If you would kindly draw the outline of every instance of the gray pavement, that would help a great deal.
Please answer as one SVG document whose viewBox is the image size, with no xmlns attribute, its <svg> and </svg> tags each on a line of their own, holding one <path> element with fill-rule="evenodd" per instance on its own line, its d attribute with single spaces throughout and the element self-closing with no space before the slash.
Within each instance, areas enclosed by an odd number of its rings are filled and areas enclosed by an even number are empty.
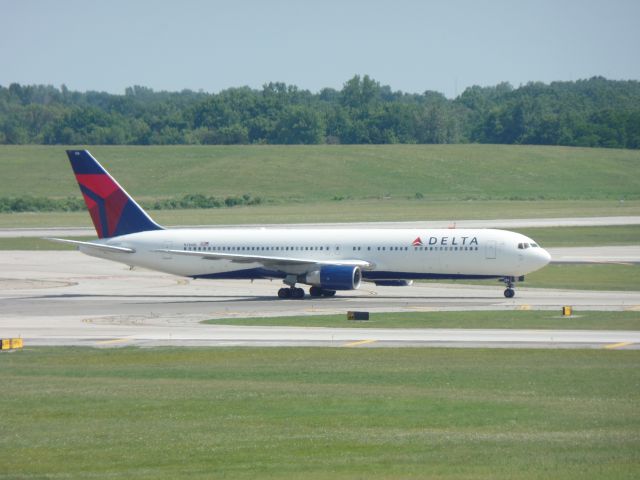
<svg viewBox="0 0 640 480">
<path fill-rule="evenodd" d="M 410 288 L 377 287 L 366 284 L 360 290 L 340 293 L 335 298 L 281 301 L 275 297 L 279 281 L 196 281 L 143 270 L 131 270 L 122 265 L 86 256 L 76 252 L 44 252 L 0 251 L 0 337 L 23 337 L 27 345 L 86 345 L 99 347 L 169 345 L 238 345 L 253 346 L 302 345 L 367 347 L 386 346 L 416 346 L 581 348 L 639 348 L 640 332 L 598 331 L 468 330 L 458 329 L 410 329 L 247 327 L 200 324 L 201 319 L 344 313 L 348 310 L 388 311 L 482 310 L 540 309 L 560 312 L 561 306 L 570 305 L 577 310 L 640 310 L 640 292 L 595 292 L 517 288 L 517 297 L 508 300 L 502 296 L 503 286 L 496 282 L 495 287 L 449 284 L 417 283 Z"/>
</svg>

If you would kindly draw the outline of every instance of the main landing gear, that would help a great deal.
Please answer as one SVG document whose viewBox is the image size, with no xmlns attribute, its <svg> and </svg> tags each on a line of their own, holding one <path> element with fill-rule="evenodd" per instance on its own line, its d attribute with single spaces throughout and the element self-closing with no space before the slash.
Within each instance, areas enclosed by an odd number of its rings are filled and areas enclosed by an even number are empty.
<svg viewBox="0 0 640 480">
<path fill-rule="evenodd" d="M 305 295 L 304 289 L 300 288 L 292 287 L 286 288 L 284 287 L 278 290 L 278 297 L 281 299 L 303 299 Z"/>
<path fill-rule="evenodd" d="M 515 290 L 513 289 L 515 278 L 513 277 L 506 277 L 502 279 L 504 283 L 505 283 L 507 287 L 504 292 L 504 296 L 507 298 L 513 298 L 515 295 Z"/>
<path fill-rule="evenodd" d="M 335 290 L 327 290 L 316 286 L 312 286 L 309 291 L 309 294 L 313 297 L 321 297 L 319 296 L 331 297 L 335 296 L 336 292 Z"/>
<path fill-rule="evenodd" d="M 284 287 L 278 290 L 278 297 L 281 299 L 303 299 L 305 296 L 305 292 L 302 288 L 298 288 L 294 286 Z M 336 291 L 323 289 L 319 287 L 312 286 L 309 291 L 310 296 L 315 298 L 323 296 L 326 297 L 332 297 L 336 295 Z"/>
</svg>

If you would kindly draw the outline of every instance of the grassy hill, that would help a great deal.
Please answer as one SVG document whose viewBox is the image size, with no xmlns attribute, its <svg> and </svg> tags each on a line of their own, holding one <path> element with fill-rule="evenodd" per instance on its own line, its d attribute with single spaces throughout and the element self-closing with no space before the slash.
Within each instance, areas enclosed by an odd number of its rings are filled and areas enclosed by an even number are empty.
<svg viewBox="0 0 640 480">
<path fill-rule="evenodd" d="M 557 147 L 482 145 L 393 145 L 389 146 L 144 146 L 90 147 L 91 151 L 133 195 L 142 199 L 178 197 L 190 192 L 223 197 L 248 193 L 276 203 L 289 202 L 321 202 L 336 199 L 414 198 L 422 196 L 427 200 L 450 201 L 479 200 L 499 200 L 640 199 L 640 151 Z M 78 194 L 64 151 L 65 147 L 25 146 L 0 146 L 0 196 L 24 196 L 65 197 Z"/>
</svg>

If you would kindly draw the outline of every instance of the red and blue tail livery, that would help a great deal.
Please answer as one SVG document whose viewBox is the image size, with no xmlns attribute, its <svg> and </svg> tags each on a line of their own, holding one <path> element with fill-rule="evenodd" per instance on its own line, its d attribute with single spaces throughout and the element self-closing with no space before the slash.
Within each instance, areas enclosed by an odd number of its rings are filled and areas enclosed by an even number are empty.
<svg viewBox="0 0 640 480">
<path fill-rule="evenodd" d="M 146 231 L 163 229 L 162 227 L 153 221 L 146 213 L 109 174 L 87 150 L 67 150 L 67 154 L 99 238 L 107 238 Z"/>
</svg>

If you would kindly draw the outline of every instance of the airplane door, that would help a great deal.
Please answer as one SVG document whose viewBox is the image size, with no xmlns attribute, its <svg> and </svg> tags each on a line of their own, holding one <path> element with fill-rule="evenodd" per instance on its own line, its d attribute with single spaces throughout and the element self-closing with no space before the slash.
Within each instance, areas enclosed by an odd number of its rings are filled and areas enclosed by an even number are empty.
<svg viewBox="0 0 640 480">
<path fill-rule="evenodd" d="M 488 241 L 485 248 L 485 253 L 486 259 L 495 259 L 496 257 L 496 242 L 497 241 L 493 240 L 492 241 Z"/>
<path fill-rule="evenodd" d="M 162 257 L 165 260 L 170 260 L 173 258 L 172 257 L 171 253 L 165 252 L 163 252 Z M 166 250 L 171 250 L 172 248 L 172 242 L 165 242 L 163 246 L 163 249 Z"/>
</svg>

